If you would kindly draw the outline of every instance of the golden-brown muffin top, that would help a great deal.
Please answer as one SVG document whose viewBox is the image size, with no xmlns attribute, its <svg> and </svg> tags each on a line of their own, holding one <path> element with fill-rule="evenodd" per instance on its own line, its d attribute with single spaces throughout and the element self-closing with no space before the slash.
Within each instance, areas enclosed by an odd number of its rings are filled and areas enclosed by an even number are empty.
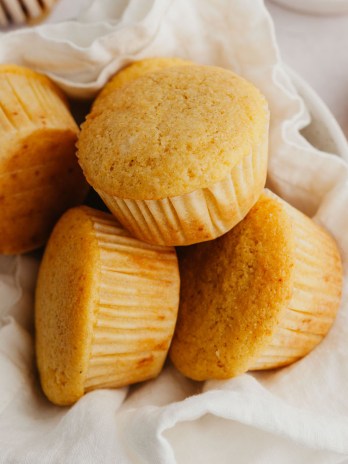
<svg viewBox="0 0 348 464">
<path fill-rule="evenodd" d="M 198 65 L 174 67 L 145 74 L 105 97 L 103 105 L 95 107 L 83 125 L 79 143 L 78 157 L 87 179 L 94 188 L 125 199 L 156 199 L 188 193 L 197 189 L 207 187 L 225 178 L 239 161 L 259 144 L 268 127 L 268 111 L 265 99 L 253 85 L 230 71 L 215 67 Z"/>
<path fill-rule="evenodd" d="M 36 292 L 35 314 L 37 359 L 42 383 L 46 388 L 45 393 L 51 401 L 57 404 L 70 404 L 78 399 L 84 392 L 84 383 L 90 354 L 89 349 L 91 342 L 94 319 L 94 311 L 98 297 L 97 291 L 100 269 L 99 251 L 98 244 L 93 231 L 93 223 L 89 214 L 90 208 L 84 207 L 78 207 L 70 210 L 64 214 L 54 229 L 47 246 L 40 268 Z"/>
<path fill-rule="evenodd" d="M 291 221 L 280 201 L 263 194 L 244 220 L 229 232 L 218 239 L 182 249 L 179 255 L 181 282 L 181 299 L 177 326 L 171 349 L 171 359 L 181 372 L 196 380 L 204 380 L 210 378 L 228 378 L 246 371 L 259 351 L 270 338 L 283 308 L 291 298 L 294 240 Z"/>
<path fill-rule="evenodd" d="M 106 95 L 120 88 L 129 82 L 138 78 L 147 73 L 175 66 L 180 66 L 193 64 L 190 61 L 172 57 L 168 58 L 164 57 L 158 58 L 148 58 L 134 62 L 124 68 L 112 77 L 108 83 L 103 88 L 96 99 L 93 105 L 99 105 L 103 100 Z"/>
</svg>

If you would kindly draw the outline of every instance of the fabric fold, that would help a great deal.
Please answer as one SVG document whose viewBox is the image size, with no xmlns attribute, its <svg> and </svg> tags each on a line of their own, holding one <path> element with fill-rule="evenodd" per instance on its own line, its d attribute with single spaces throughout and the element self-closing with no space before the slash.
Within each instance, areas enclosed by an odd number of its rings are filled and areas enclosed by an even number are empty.
<svg viewBox="0 0 348 464">
<path fill-rule="evenodd" d="M 0 62 L 16 62 L 48 74 L 72 97 L 92 98 L 114 72 L 133 60 L 157 56 L 175 56 L 205 64 L 222 66 L 239 73 L 251 81 L 266 95 L 271 108 L 269 187 L 293 205 L 312 216 L 333 234 L 341 250 L 346 278 L 342 305 L 332 329 L 322 343 L 304 359 L 286 368 L 262 373 L 250 373 L 226 382 L 195 383 L 185 379 L 169 365 L 156 380 L 126 389 L 96 391 L 89 393 L 71 408 L 58 408 L 48 402 L 41 391 L 33 362 L 34 344 L 32 321 L 35 280 L 39 258 L 27 256 L 0 259 L 0 463 L 53 464 L 95 463 L 146 464 L 226 463 L 250 464 L 295 463 L 338 464 L 348 461 L 348 344 L 348 165 L 339 157 L 314 149 L 299 132 L 309 121 L 309 115 L 280 57 L 272 22 L 262 0 L 129 0 L 94 0 L 79 20 L 35 27 L 0 35 Z"/>
</svg>

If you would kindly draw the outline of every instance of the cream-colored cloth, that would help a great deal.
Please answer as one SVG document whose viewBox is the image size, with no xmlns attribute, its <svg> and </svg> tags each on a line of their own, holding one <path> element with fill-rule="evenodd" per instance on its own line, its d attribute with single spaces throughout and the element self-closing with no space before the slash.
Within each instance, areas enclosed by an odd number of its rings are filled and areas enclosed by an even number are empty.
<svg viewBox="0 0 348 464">
<path fill-rule="evenodd" d="M 268 98 L 272 114 L 269 177 L 269 186 L 277 193 L 324 224 L 337 239 L 344 259 L 346 279 L 342 306 L 335 324 L 327 337 L 309 356 L 294 365 L 277 371 L 246 375 L 224 382 L 194 383 L 184 378 L 169 364 L 158 379 L 129 389 L 95 391 L 88 394 L 71 408 L 59 408 L 50 404 L 41 394 L 34 365 L 32 326 L 33 294 L 38 263 L 33 257 L 0 258 L 0 463 L 53 464 L 99 463 L 135 464 L 272 463 L 335 464 L 348 462 L 348 167 L 339 157 L 313 149 L 299 136 L 299 129 L 308 122 L 308 116 L 281 63 L 270 18 L 261 0 L 132 0 L 128 3 L 120 0 L 95 0 L 78 22 L 42 26 L 31 30 L 23 30 L 0 36 L 0 62 L 17 62 L 47 73 L 72 96 L 92 96 L 118 68 L 135 59 L 150 56 L 176 56 L 232 69 L 254 82 Z"/>
</svg>

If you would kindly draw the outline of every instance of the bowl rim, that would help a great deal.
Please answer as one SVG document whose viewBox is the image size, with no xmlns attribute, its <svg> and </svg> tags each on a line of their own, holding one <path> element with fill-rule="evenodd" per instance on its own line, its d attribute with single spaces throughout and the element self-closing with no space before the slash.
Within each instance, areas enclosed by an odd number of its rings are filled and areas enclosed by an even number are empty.
<svg viewBox="0 0 348 464">
<path fill-rule="evenodd" d="M 307 14 L 322 15 L 334 15 L 340 13 L 348 13 L 348 0 L 332 0 L 328 2 L 327 0 L 316 0 L 312 1 L 304 0 L 271 0 L 271 2 L 294 12 Z"/>
</svg>

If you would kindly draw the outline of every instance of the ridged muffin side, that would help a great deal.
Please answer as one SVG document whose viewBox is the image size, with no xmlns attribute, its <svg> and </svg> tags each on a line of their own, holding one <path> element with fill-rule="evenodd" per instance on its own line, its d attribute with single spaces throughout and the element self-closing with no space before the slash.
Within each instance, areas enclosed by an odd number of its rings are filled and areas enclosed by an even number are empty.
<svg viewBox="0 0 348 464">
<path fill-rule="evenodd" d="M 88 367 L 85 382 L 85 391 L 95 388 L 121 386 L 149 379 L 158 375 L 164 363 L 174 330 L 177 315 L 179 292 L 179 276 L 175 251 L 171 248 L 155 247 L 144 244 L 129 236 L 128 232 L 121 228 L 111 216 L 95 211 L 90 214 L 100 254 L 100 272 L 99 295 Z"/>
<path fill-rule="evenodd" d="M 164 362 L 175 326 L 179 296 L 179 276 L 175 250 L 171 248 L 155 247 L 145 244 L 129 236 L 111 215 L 85 207 L 79 207 L 68 211 L 57 224 L 49 241 L 40 270 L 36 295 L 36 309 L 37 357 L 42 386 L 47 397 L 56 404 L 71 404 L 87 392 L 97 388 L 114 388 L 145 380 L 157 376 Z"/>
<path fill-rule="evenodd" d="M 279 202 L 291 219 L 295 246 L 293 251 L 294 259 L 293 278 L 291 299 L 280 315 L 276 329 L 269 344 L 259 354 L 257 359 L 248 369 L 257 370 L 280 367 L 292 363 L 304 356 L 320 343 L 334 322 L 341 298 L 343 273 L 340 254 L 334 239 L 324 229 L 302 213 L 281 199 L 266 190 L 267 195 Z"/>
</svg>

